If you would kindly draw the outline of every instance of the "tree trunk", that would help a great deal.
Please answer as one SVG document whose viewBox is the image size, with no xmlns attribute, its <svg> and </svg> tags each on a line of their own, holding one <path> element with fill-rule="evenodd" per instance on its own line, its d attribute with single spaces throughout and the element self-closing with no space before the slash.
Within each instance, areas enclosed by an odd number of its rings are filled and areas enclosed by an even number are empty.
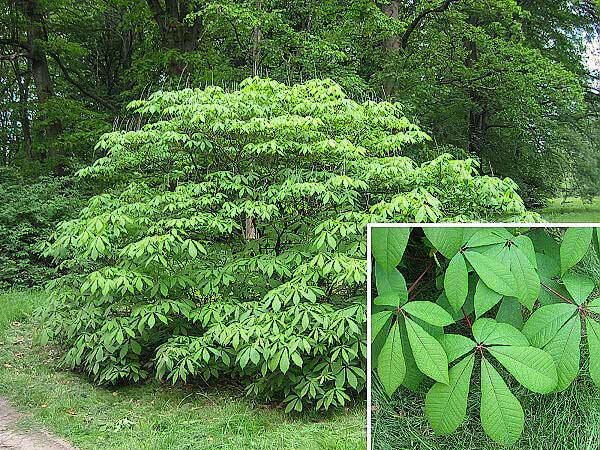
<svg viewBox="0 0 600 450">
<path fill-rule="evenodd" d="M 38 103 L 43 106 L 54 96 L 52 80 L 45 51 L 40 44 L 48 41 L 44 26 L 44 18 L 40 7 L 36 0 L 22 0 L 22 10 L 27 21 L 27 38 L 29 50 L 29 58 L 31 62 L 31 71 L 36 91 Z M 45 137 L 47 141 L 47 156 L 52 157 L 59 156 L 60 152 L 59 148 L 52 143 L 52 140 L 58 136 L 62 131 L 62 125 L 59 119 L 55 119 L 45 130 Z M 43 114 L 45 114 L 44 108 L 42 108 Z"/>
<path fill-rule="evenodd" d="M 487 127 L 487 112 L 485 108 L 484 102 L 480 94 L 469 85 L 467 91 L 469 98 L 474 105 L 469 109 L 469 121 L 467 133 L 468 148 L 468 152 L 481 158 L 482 154 L 482 145 Z M 477 44 L 471 40 L 465 39 L 464 44 L 467 51 L 467 57 L 465 63 L 466 68 L 472 68 L 478 60 L 478 51 Z M 470 16 L 466 22 L 473 26 L 477 26 L 478 19 Z"/>
<path fill-rule="evenodd" d="M 147 0 L 147 3 L 159 28 L 162 44 L 165 48 L 170 49 L 177 50 L 181 53 L 185 53 L 193 51 L 197 48 L 199 36 L 203 28 L 201 19 L 197 16 L 191 24 L 186 20 L 186 16 L 193 11 L 190 0 L 164 0 L 164 7 L 159 0 Z M 185 66 L 179 62 L 173 61 L 169 66 L 169 73 L 172 75 L 181 75 L 185 69 Z"/>
<path fill-rule="evenodd" d="M 397 20 L 399 17 L 399 0 L 394 0 L 382 6 L 382 12 L 389 17 Z M 400 40 L 400 36 L 397 35 L 386 38 L 383 43 L 384 50 L 387 52 L 397 52 L 401 49 Z M 393 91 L 395 83 L 392 76 L 386 76 L 383 83 L 384 96 L 389 97 Z"/>
<path fill-rule="evenodd" d="M 33 161 L 31 128 L 28 105 L 29 95 L 30 76 L 31 70 L 24 72 L 21 69 L 18 60 L 13 60 L 13 67 L 19 90 L 19 118 L 23 141 L 23 147 L 29 158 Z M 29 61 L 27 66 L 30 66 Z"/>
</svg>

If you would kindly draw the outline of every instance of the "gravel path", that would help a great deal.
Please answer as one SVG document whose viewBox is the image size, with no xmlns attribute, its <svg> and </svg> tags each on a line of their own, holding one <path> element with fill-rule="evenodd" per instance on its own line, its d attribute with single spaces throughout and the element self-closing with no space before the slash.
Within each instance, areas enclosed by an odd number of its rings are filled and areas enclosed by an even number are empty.
<svg viewBox="0 0 600 450">
<path fill-rule="evenodd" d="M 0 449 L 27 450 L 77 450 L 61 439 L 57 438 L 42 430 L 34 430 L 24 431 L 18 429 L 17 423 L 22 416 L 12 407 L 8 403 L 5 399 L 0 398 Z"/>
</svg>

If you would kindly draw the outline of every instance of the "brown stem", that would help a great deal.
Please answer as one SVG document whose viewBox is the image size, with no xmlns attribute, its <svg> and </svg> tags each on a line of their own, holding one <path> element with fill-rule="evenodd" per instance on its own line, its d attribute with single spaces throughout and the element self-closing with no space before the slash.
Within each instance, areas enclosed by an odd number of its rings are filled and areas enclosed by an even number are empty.
<svg viewBox="0 0 600 450">
<path fill-rule="evenodd" d="M 564 296 L 559 293 L 547 285 L 543 282 L 541 282 L 541 285 L 546 289 L 552 293 L 556 296 L 568 303 L 573 304 L 573 303 L 571 300 Z"/>
<path fill-rule="evenodd" d="M 470 329 L 472 329 L 472 323 L 466 311 L 463 306 L 461 309 L 465 318 Z"/>
<path fill-rule="evenodd" d="M 432 259 L 421 275 L 412 283 L 407 292 L 410 294 L 411 292 L 418 284 L 423 278 L 433 265 L 433 261 Z"/>
</svg>

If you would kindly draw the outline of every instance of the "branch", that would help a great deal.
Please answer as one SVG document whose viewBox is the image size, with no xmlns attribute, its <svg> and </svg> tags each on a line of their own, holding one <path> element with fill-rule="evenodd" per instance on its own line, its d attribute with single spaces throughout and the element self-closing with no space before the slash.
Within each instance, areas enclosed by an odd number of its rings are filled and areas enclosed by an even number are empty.
<svg viewBox="0 0 600 450">
<path fill-rule="evenodd" d="M 411 22 L 401 38 L 401 47 L 404 51 L 407 47 L 411 35 L 415 30 L 427 16 L 432 14 L 445 12 L 450 6 L 454 2 L 459 0 L 445 0 L 438 8 L 427 9 L 423 11 Z"/>
<path fill-rule="evenodd" d="M 117 109 L 113 104 L 99 96 L 93 93 L 88 91 L 81 83 L 72 78 L 68 70 L 62 62 L 60 58 L 57 53 L 49 52 L 50 56 L 54 59 L 61 70 L 67 82 L 71 84 L 81 91 L 81 93 L 103 105 L 112 111 L 116 113 Z"/>
</svg>

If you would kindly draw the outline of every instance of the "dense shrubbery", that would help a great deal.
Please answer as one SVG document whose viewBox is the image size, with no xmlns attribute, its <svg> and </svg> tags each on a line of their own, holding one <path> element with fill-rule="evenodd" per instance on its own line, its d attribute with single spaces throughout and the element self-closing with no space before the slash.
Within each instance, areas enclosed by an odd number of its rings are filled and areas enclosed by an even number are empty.
<svg viewBox="0 0 600 450">
<path fill-rule="evenodd" d="M 455 432 L 465 420 L 469 392 L 479 390 L 481 423 L 486 434 L 502 445 L 512 445 L 519 439 L 524 427 L 525 415 L 520 403 L 504 381 L 509 376 L 530 391 L 543 394 L 564 391 L 579 374 L 581 344 L 585 337 L 587 352 L 587 370 L 594 384 L 600 388 L 600 302 L 595 281 L 581 273 L 578 264 L 593 245 L 599 257 L 599 228 L 571 228 L 563 232 L 540 229 L 470 228 L 424 228 L 413 232 L 408 228 L 375 228 L 371 234 L 377 294 L 373 301 L 372 330 L 374 367 L 387 394 L 391 396 L 401 385 L 414 390 L 427 378 L 435 381 L 425 397 L 425 413 L 435 433 L 445 435 Z M 480 368 L 480 376 L 472 375 L 476 363 Z M 411 249 L 409 258 L 403 256 L 408 244 Z"/>
<path fill-rule="evenodd" d="M 147 101 L 135 101 L 131 106 L 144 124 L 138 129 L 106 134 L 97 145 L 109 153 L 80 175 L 113 181 L 114 189 L 92 199 L 77 219 L 62 223 L 47 250 L 69 274 L 53 283 L 54 306 L 47 319 L 44 339 L 56 339 L 66 347 L 65 361 L 70 367 L 83 370 L 102 383 L 144 379 L 152 374 L 172 382 L 230 376 L 242 380 L 250 393 L 283 400 L 291 411 L 309 405 L 321 408 L 345 404 L 365 388 L 365 226 L 368 221 L 434 221 L 522 217 L 527 214 L 511 180 L 478 176 L 475 160 L 456 160 L 446 154 L 419 166 L 401 153 L 405 147 L 421 145 L 428 137 L 402 115 L 398 104 L 369 102 L 359 104 L 346 98 L 339 86 L 328 80 L 288 86 L 255 77 L 243 82 L 239 91 L 227 92 L 217 87 L 156 93 Z"/>
<path fill-rule="evenodd" d="M 72 178 L 39 177 L 32 182 L 14 169 L 0 168 L 0 197 L 3 202 L 0 212 L 0 288 L 38 286 L 55 276 L 55 269 L 50 267 L 49 260 L 41 255 L 39 243 L 50 236 L 59 222 L 68 218 L 74 217 L 83 204 L 79 190 L 72 187 Z"/>
</svg>

